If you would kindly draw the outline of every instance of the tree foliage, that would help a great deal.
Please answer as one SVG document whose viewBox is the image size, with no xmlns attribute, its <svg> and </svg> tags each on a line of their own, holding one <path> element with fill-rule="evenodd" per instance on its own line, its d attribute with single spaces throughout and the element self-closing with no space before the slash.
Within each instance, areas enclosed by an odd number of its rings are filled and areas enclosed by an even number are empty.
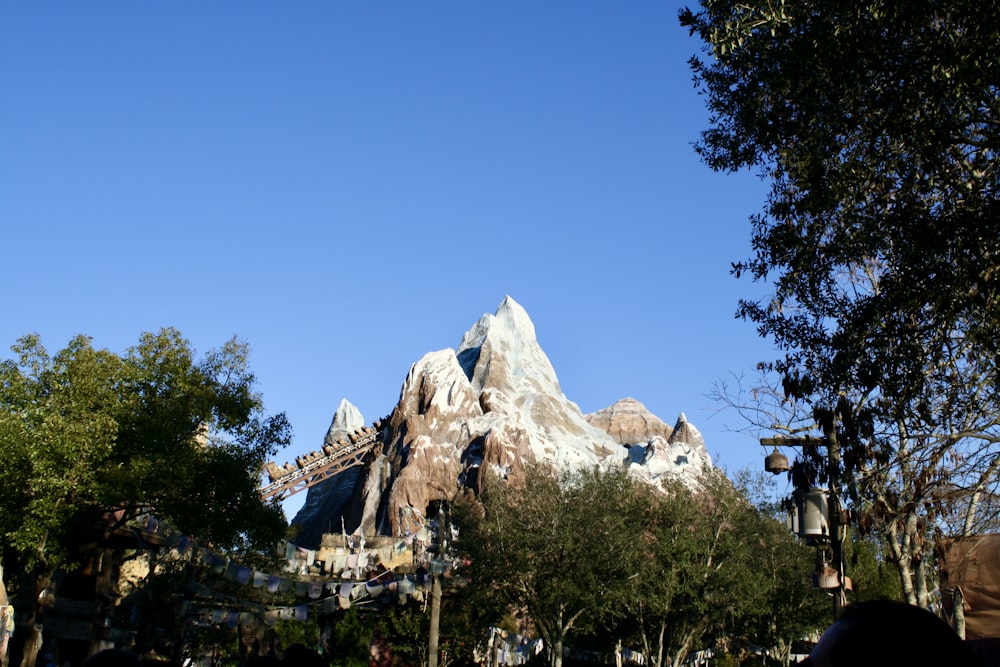
<svg viewBox="0 0 1000 667">
<path fill-rule="evenodd" d="M 365 622 L 359 617 L 356 608 L 352 608 L 345 613 L 336 618 L 332 625 L 328 649 L 331 656 L 333 667 L 368 667 L 370 658 L 369 644 L 372 636 L 371 622 Z"/>
<path fill-rule="evenodd" d="M 824 599 L 811 587 L 812 551 L 794 540 L 782 524 L 750 503 L 746 485 L 735 486 L 720 470 L 704 472 L 699 489 L 693 490 L 678 481 L 668 482 L 662 492 L 648 496 L 648 519 L 643 526 L 642 547 L 631 552 L 635 571 L 624 599 L 629 618 L 639 631 L 643 649 L 653 667 L 683 665 L 692 651 L 705 648 L 736 654 L 757 646 L 766 647 L 779 660 L 786 663 L 792 641 L 829 622 L 829 609 Z"/>
<path fill-rule="evenodd" d="M 12 349 L 16 358 L 0 362 L 0 462 L 8 490 L 0 499 L 0 532 L 5 558 L 5 572 L 15 581 L 19 574 L 30 573 L 38 586 L 45 586 L 57 567 L 71 568 L 113 532 L 108 516 L 120 525 L 147 513 L 216 548 L 241 551 L 272 546 L 286 528 L 279 506 L 262 504 L 258 495 L 259 473 L 266 459 L 289 440 L 290 428 L 283 414 L 266 416 L 247 364 L 248 346 L 234 339 L 198 360 L 178 331 L 167 329 L 146 335 L 123 355 L 93 347 L 88 337 L 78 336 L 54 356 L 49 354 L 36 336 L 24 336 Z"/>
<path fill-rule="evenodd" d="M 629 480 L 623 472 L 582 472 L 577 476 L 558 479 L 542 468 L 529 468 L 518 485 L 491 479 L 481 496 L 482 514 L 474 507 L 465 506 L 456 513 L 461 532 L 460 547 L 471 558 L 469 595 L 494 623 L 510 611 L 527 617 L 544 640 L 552 667 L 561 665 L 564 640 L 571 632 L 588 629 L 611 610 L 616 590 L 629 574 L 623 555 L 631 545 L 626 528 L 627 513 L 622 512 L 629 497 Z"/>
<path fill-rule="evenodd" d="M 784 356 L 762 366 L 778 376 L 782 401 L 798 401 L 822 421 L 836 419 L 850 491 L 899 566 L 905 594 L 913 602 L 928 603 L 919 570 L 927 565 L 930 541 L 945 517 L 962 516 L 961 530 L 974 530 L 985 500 L 992 497 L 1000 460 L 997 366 L 1000 325 L 1000 161 L 1000 23 L 995 5 L 969 2 L 856 3 L 820 0 L 799 3 L 703 1 L 697 10 L 684 9 L 679 19 L 706 44 L 706 53 L 690 63 L 712 117 L 696 149 L 716 170 L 758 169 L 772 187 L 762 211 L 752 218 L 752 257 L 734 264 L 734 272 L 774 286 L 770 300 L 740 302 L 739 314 L 757 324 L 760 335 L 772 338 Z"/>
<path fill-rule="evenodd" d="M 582 472 L 559 480 L 539 469 L 529 471 L 523 484 L 491 483 L 482 496 L 481 512 L 470 504 L 457 513 L 461 529 L 458 547 L 470 555 L 468 607 L 485 613 L 484 621 L 493 623 L 512 612 L 525 629 L 537 628 L 548 649 L 550 664 L 558 665 L 566 637 L 603 629 L 624 640 L 637 642 L 653 666 L 682 664 L 691 651 L 712 646 L 733 651 L 753 644 L 777 647 L 804 630 L 822 626 L 827 617 L 821 595 L 810 589 L 811 553 L 794 543 L 783 526 L 756 510 L 720 471 L 705 470 L 698 491 L 676 481 L 657 491 L 620 470 Z M 775 619 L 777 609 L 789 611 L 789 618 Z"/>
<path fill-rule="evenodd" d="M 21 511 L 2 512 L 4 543 L 29 557 L 60 563 L 73 543 L 62 538 L 81 523 L 108 513 L 124 510 L 123 520 L 149 512 L 187 534 L 223 547 L 238 547 L 256 539 L 271 543 L 284 527 L 278 507 L 261 505 L 257 491 L 261 466 L 278 448 L 288 444 L 290 429 L 283 415 L 265 416 L 247 364 L 248 346 L 233 339 L 197 363 L 187 342 L 174 329 L 143 335 L 139 344 L 121 356 L 93 348 L 86 337 L 75 337 L 66 348 L 51 358 L 36 336 L 25 337 L 13 348 L 19 359 L 5 361 L 0 368 L 0 416 L 4 463 L 18 493 L 4 495 L 3 502 Z"/>
</svg>

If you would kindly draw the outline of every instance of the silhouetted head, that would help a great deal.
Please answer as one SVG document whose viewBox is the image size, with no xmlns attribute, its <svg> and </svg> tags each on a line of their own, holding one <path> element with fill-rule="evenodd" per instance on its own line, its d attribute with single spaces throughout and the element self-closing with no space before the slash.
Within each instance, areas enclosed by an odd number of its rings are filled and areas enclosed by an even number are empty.
<svg viewBox="0 0 1000 667">
<path fill-rule="evenodd" d="M 979 660 L 947 623 L 929 611 L 905 603 L 890 601 L 867 601 L 848 606 L 838 620 L 826 630 L 806 661 L 811 667 L 884 667 L 894 665 L 910 667 L 983 667 Z"/>
<path fill-rule="evenodd" d="M 279 667 L 283 664 L 276 656 L 269 654 L 265 655 L 255 655 L 248 657 L 244 664 L 244 667 Z"/>
<path fill-rule="evenodd" d="M 136 654 L 128 650 L 119 648 L 105 649 L 87 658 L 83 663 L 83 667 L 140 667 L 140 659 Z"/>
<path fill-rule="evenodd" d="M 320 653 L 303 645 L 298 643 L 290 646 L 285 650 L 282 660 L 282 665 L 286 667 L 328 667 L 329 663 L 327 659 Z"/>
</svg>

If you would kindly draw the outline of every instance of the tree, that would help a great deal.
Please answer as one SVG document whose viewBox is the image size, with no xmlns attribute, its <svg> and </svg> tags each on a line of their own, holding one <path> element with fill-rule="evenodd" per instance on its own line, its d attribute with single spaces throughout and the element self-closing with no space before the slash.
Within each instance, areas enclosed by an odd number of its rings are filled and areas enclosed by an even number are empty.
<svg viewBox="0 0 1000 667">
<path fill-rule="evenodd" d="M 788 532 L 786 526 L 760 512 L 747 514 L 747 525 L 745 529 L 750 537 L 751 562 L 750 569 L 753 574 L 755 587 L 734 627 L 734 634 L 746 640 L 745 648 L 763 646 L 772 660 L 786 667 L 790 664 L 793 645 L 827 627 L 831 621 L 831 600 L 825 593 L 812 586 L 812 576 L 816 569 L 814 549 L 796 541 Z"/>
<path fill-rule="evenodd" d="M 679 481 L 668 482 L 662 491 L 650 494 L 641 547 L 631 551 L 633 575 L 623 604 L 633 625 L 638 629 L 644 652 L 653 667 L 682 665 L 694 650 L 711 646 L 735 653 L 753 646 L 772 648 L 787 665 L 791 642 L 829 623 L 829 608 L 820 594 L 810 586 L 813 557 L 808 548 L 794 542 L 784 526 L 751 504 L 744 488 L 734 486 L 720 470 L 705 470 L 698 489 L 692 490 Z"/>
<path fill-rule="evenodd" d="M 257 490 L 261 466 L 279 447 L 288 444 L 290 428 L 283 414 L 266 416 L 247 364 L 248 347 L 234 339 L 197 362 L 189 345 L 174 329 L 145 335 L 124 356 L 93 348 L 88 337 L 78 336 L 61 352 L 51 357 L 36 336 L 25 336 L 12 348 L 17 359 L 0 362 L 0 464 L 8 489 L 0 500 L 0 530 L 9 585 L 28 580 L 30 589 L 20 591 L 33 608 L 21 635 L 27 640 L 24 665 L 33 665 L 40 609 L 35 603 L 57 569 L 76 567 L 116 529 L 143 514 L 152 514 L 190 536 L 221 549 L 248 550 L 273 545 L 286 529 L 280 506 L 261 504 Z"/>
<path fill-rule="evenodd" d="M 762 212 L 752 217 L 752 257 L 734 264 L 734 274 L 772 283 L 771 299 L 741 302 L 737 314 L 756 323 L 760 335 L 772 338 L 784 356 L 761 366 L 778 377 L 782 401 L 796 402 L 842 445 L 845 486 L 870 529 L 881 536 L 909 601 L 926 607 L 932 537 L 951 525 L 969 533 L 983 518 L 981 501 L 993 495 L 1000 463 L 997 359 L 1000 322 L 1000 163 L 997 158 L 1000 141 L 1000 19 L 992 6 L 976 2 L 854 3 L 830 0 L 788 3 L 703 0 L 699 11 L 683 10 L 679 20 L 707 45 L 706 58 L 692 58 L 691 65 L 712 117 L 696 148 L 711 168 L 726 172 L 755 167 L 772 185 Z M 823 472 L 806 457 L 802 469 L 822 483 Z"/>
<path fill-rule="evenodd" d="M 332 624 L 329 641 L 328 650 L 334 667 L 368 667 L 371 656 L 369 646 L 373 630 L 371 622 L 365 622 L 359 617 L 356 608 L 352 607 L 347 612 L 336 617 Z"/>
<path fill-rule="evenodd" d="M 570 634 L 590 629 L 598 619 L 610 614 L 629 575 L 625 554 L 636 542 L 628 520 L 633 514 L 633 484 L 624 470 L 582 471 L 558 479 L 543 468 L 528 468 L 522 480 L 512 483 L 490 478 L 480 497 L 481 507 L 469 504 L 455 508 L 461 537 L 456 547 L 467 553 L 471 563 L 467 571 L 469 607 L 483 613 L 488 624 L 512 612 L 527 627 L 535 627 L 544 641 L 550 666 L 560 667 L 565 641 Z"/>
<path fill-rule="evenodd" d="M 470 555 L 466 608 L 484 613 L 489 624 L 509 614 L 517 616 L 522 630 L 536 628 L 546 643 L 550 664 L 558 666 L 566 639 L 602 629 L 619 638 L 638 640 L 652 667 L 683 664 L 692 651 L 712 646 L 734 651 L 760 645 L 787 650 L 791 641 L 829 622 L 829 605 L 810 585 L 812 552 L 793 541 L 782 525 L 756 509 L 719 469 L 703 470 L 696 490 L 675 479 L 657 488 L 631 478 L 625 470 L 579 472 L 559 480 L 540 469 L 530 469 L 521 484 L 491 481 L 482 495 L 481 512 L 471 503 L 459 509 L 460 540 L 457 546 Z"/>
<path fill-rule="evenodd" d="M 734 477 L 736 492 L 756 510 L 742 513 L 736 517 L 739 532 L 746 540 L 755 587 L 735 627 L 737 634 L 746 638 L 752 644 L 765 647 L 770 658 L 786 666 L 790 663 L 793 643 L 801 640 L 828 626 L 831 621 L 831 599 L 812 585 L 812 577 L 816 570 L 815 548 L 803 543 L 789 532 L 785 522 L 785 509 L 765 490 L 767 483 L 762 473 L 742 469 Z"/>
<path fill-rule="evenodd" d="M 732 495 L 715 493 L 696 494 L 679 482 L 667 483 L 664 497 L 648 496 L 649 508 L 641 547 L 631 552 L 631 566 L 637 574 L 628 581 L 629 590 L 624 599 L 624 607 L 637 626 L 643 649 L 653 667 L 682 664 L 691 651 L 702 647 L 702 641 L 724 625 L 720 619 L 738 593 L 739 585 L 730 588 L 745 572 L 736 571 L 747 564 L 732 561 L 736 539 L 731 522 Z M 716 492 L 724 485 L 724 480 L 714 475 L 708 480 L 710 487 L 722 482 Z"/>
</svg>

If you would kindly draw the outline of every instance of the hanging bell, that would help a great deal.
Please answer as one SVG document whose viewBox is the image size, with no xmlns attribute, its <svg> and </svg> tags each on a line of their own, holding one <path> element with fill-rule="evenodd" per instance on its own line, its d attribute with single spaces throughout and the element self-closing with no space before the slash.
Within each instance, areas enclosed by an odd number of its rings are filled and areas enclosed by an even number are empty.
<svg viewBox="0 0 1000 667">
<path fill-rule="evenodd" d="M 765 458 L 765 471 L 775 475 L 786 472 L 790 469 L 789 460 L 787 456 L 783 454 L 775 447 L 774 451 Z"/>
<path fill-rule="evenodd" d="M 831 567 L 827 564 L 823 563 L 821 568 L 813 574 L 813 586 L 817 588 L 826 590 L 840 588 L 840 579 L 837 570 Z"/>
</svg>

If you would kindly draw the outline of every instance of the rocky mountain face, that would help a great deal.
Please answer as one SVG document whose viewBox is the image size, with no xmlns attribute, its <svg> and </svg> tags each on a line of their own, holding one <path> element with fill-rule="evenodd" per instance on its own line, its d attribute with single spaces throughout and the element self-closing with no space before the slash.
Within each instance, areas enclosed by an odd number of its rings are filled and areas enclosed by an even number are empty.
<svg viewBox="0 0 1000 667">
<path fill-rule="evenodd" d="M 478 490 L 483 469 L 508 477 L 518 475 L 526 462 L 544 463 L 559 469 L 627 463 L 632 473 L 653 484 L 665 476 L 679 476 L 693 485 L 704 466 L 712 465 L 699 432 L 682 415 L 672 430 L 637 401 L 627 398 L 588 416 L 562 393 L 554 369 L 536 340 L 534 325 L 523 308 L 508 296 L 493 315 L 486 314 L 463 335 L 458 350 L 449 349 L 428 353 L 410 368 L 391 416 L 381 422 L 383 447 L 373 451 L 365 466 L 352 468 L 310 489 L 306 501 L 291 523 L 299 528 L 296 543 L 308 547 L 318 543 L 323 532 L 400 535 L 421 528 L 428 505 L 436 501 L 453 499 L 465 489 Z M 340 404 L 324 442 L 329 444 L 365 423 L 358 410 L 345 400 Z"/>
<path fill-rule="evenodd" d="M 620 445 L 627 446 L 657 436 L 667 442 L 672 435 L 673 429 L 647 410 L 644 405 L 632 398 L 625 398 L 618 401 L 611 406 L 585 416 L 588 423 L 599 428 L 607 433 Z"/>
</svg>

